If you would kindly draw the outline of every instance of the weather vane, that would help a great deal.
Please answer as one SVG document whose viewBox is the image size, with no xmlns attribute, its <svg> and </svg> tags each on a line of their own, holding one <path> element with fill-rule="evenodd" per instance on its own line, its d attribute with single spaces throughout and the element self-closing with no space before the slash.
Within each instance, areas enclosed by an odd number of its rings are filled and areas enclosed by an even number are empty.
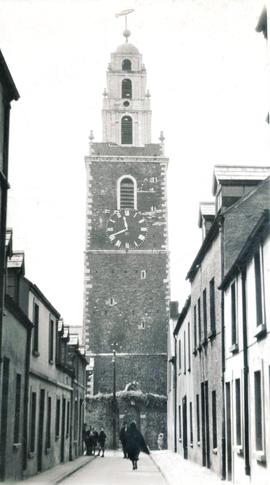
<svg viewBox="0 0 270 485">
<path fill-rule="evenodd" d="M 128 42 L 128 37 L 129 37 L 131 33 L 130 32 L 127 28 L 127 15 L 128 15 L 133 12 L 134 12 L 134 9 L 127 9 L 120 12 L 115 15 L 118 19 L 119 16 L 125 16 L 125 29 L 123 33 L 123 34 L 126 38 L 126 42 Z"/>
</svg>

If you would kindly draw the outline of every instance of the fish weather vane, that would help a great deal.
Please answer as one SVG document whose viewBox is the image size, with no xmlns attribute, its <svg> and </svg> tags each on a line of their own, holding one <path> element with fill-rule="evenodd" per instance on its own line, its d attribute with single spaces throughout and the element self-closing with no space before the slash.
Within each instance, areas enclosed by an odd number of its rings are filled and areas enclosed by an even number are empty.
<svg viewBox="0 0 270 485">
<path fill-rule="evenodd" d="M 128 42 L 128 37 L 129 37 L 131 33 L 130 32 L 127 28 L 127 15 L 132 14 L 130 13 L 134 12 L 134 9 L 125 9 L 127 10 L 123 10 L 115 15 L 117 18 L 121 16 L 125 16 L 125 29 L 123 33 L 123 34 L 126 38 L 126 42 Z"/>
</svg>

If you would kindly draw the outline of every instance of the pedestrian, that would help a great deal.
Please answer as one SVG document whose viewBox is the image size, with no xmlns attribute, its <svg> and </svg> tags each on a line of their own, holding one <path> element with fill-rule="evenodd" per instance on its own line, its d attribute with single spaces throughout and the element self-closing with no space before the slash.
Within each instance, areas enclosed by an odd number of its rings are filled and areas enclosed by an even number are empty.
<svg viewBox="0 0 270 485">
<path fill-rule="evenodd" d="M 132 422 L 128 428 L 127 433 L 126 449 L 128 454 L 129 459 L 132 461 L 133 469 L 134 470 L 138 468 L 138 464 L 137 463 L 139 459 L 140 450 L 141 451 L 147 454 L 150 454 L 149 450 L 141 433 L 137 428 L 135 422 Z"/>
<path fill-rule="evenodd" d="M 87 443 L 88 439 L 88 434 L 87 425 L 85 422 L 83 425 L 82 436 L 82 437 L 84 444 L 84 454 L 87 454 L 87 447 L 88 447 Z"/>
<path fill-rule="evenodd" d="M 99 451 L 98 455 L 100 455 L 100 451 L 102 453 L 101 456 L 102 457 L 104 457 L 105 443 L 106 439 L 106 435 L 102 426 L 100 432 L 98 436 L 99 448 L 100 448 Z"/>
<path fill-rule="evenodd" d="M 123 454 L 124 454 L 123 458 L 128 458 L 128 454 L 126 448 L 127 437 L 127 433 L 128 427 L 126 422 L 124 422 L 119 434 L 119 438 L 121 442 L 122 446 Z"/>
<path fill-rule="evenodd" d="M 92 455 L 93 453 L 93 433 L 91 425 L 87 433 L 87 439 L 86 443 L 87 449 L 87 455 Z"/>
<path fill-rule="evenodd" d="M 94 428 L 93 427 L 92 433 L 93 449 L 93 453 L 95 457 L 95 452 L 97 448 L 98 444 L 98 441 L 99 435 L 96 429 Z"/>
<path fill-rule="evenodd" d="M 162 450 L 164 447 L 164 435 L 163 433 L 159 433 L 157 441 L 158 449 L 158 450 Z"/>
</svg>

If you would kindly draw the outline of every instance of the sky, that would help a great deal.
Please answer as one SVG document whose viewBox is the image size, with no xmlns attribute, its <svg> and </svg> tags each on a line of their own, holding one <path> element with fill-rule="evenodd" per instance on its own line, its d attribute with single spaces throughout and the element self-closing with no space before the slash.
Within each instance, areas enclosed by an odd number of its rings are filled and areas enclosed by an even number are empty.
<svg viewBox="0 0 270 485">
<path fill-rule="evenodd" d="M 189 293 L 189 285 L 184 279 L 201 245 L 201 233 L 198 227 L 199 201 L 211 201 L 214 164 L 268 165 L 270 149 L 269 127 L 265 122 L 269 104 L 266 40 L 254 30 L 264 2 L 255 0 L 0 0 L 0 46 L 21 97 L 12 103 L 10 136 L 8 225 L 13 228 L 13 249 L 25 251 L 26 276 L 37 285 L 59 312 L 67 325 L 82 325 L 83 307 L 83 268 L 85 241 L 86 178 L 84 158 L 89 152 L 89 132 L 93 130 L 96 142 L 102 141 L 101 121 L 102 93 L 106 84 L 106 70 L 112 53 L 123 41 L 124 19 L 114 15 L 124 9 L 131 8 L 135 10 L 129 17 L 130 41 L 141 51 L 146 68 L 152 106 L 152 143 L 157 142 L 161 129 L 165 136 L 165 153 L 170 159 L 168 171 L 168 200 L 171 300 L 178 300 L 181 309 Z"/>
</svg>

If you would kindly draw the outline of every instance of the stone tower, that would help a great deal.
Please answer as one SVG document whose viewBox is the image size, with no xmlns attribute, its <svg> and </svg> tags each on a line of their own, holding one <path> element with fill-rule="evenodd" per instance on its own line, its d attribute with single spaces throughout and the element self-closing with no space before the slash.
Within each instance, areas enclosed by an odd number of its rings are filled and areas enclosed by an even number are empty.
<svg viewBox="0 0 270 485">
<path fill-rule="evenodd" d="M 138 49 L 128 41 L 129 32 L 125 31 L 126 42 L 119 46 L 112 55 L 107 72 L 107 86 L 103 94 L 103 142 L 96 143 L 90 134 L 90 154 L 85 158 L 87 178 L 86 240 L 84 298 L 84 338 L 87 351 L 93 365 L 93 393 L 111 393 L 115 382 L 116 391 L 123 390 L 133 383 L 145 393 L 166 395 L 166 348 L 169 313 L 169 271 L 168 264 L 166 175 L 168 160 L 163 153 L 163 135 L 160 136 L 160 143 L 151 143 L 151 119 L 150 96 L 146 86 L 146 70 Z M 116 372 L 114 383 L 112 364 L 113 347 L 116 351 Z"/>
</svg>

